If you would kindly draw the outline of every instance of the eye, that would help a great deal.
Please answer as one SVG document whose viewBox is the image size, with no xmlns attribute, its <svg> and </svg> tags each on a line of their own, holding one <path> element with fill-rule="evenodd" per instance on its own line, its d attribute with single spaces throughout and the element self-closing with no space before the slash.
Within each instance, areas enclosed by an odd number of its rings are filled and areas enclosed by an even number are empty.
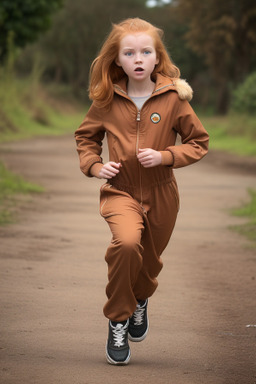
<svg viewBox="0 0 256 384">
<path fill-rule="evenodd" d="M 144 53 L 144 55 L 148 55 L 152 52 L 149 50 L 145 50 Z"/>
<path fill-rule="evenodd" d="M 133 53 L 130 51 L 126 52 L 125 51 L 124 55 L 129 57 L 132 56 Z"/>
</svg>

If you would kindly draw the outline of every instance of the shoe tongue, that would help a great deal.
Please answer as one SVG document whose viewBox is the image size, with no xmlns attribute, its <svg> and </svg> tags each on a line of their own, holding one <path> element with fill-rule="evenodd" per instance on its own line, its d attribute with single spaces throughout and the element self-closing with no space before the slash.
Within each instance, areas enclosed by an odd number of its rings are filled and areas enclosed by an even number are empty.
<svg viewBox="0 0 256 384">
<path fill-rule="evenodd" d="M 115 327 L 118 325 L 125 326 L 127 322 L 128 321 L 121 321 L 119 322 L 111 321 L 112 325 Z"/>
</svg>

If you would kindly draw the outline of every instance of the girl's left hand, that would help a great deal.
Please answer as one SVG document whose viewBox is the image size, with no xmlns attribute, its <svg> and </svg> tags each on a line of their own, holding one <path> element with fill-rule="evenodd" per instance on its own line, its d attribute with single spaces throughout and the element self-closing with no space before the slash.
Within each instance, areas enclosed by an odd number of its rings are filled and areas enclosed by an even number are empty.
<svg viewBox="0 0 256 384">
<path fill-rule="evenodd" d="M 139 161 L 143 167 L 148 168 L 160 165 L 162 161 L 162 157 L 161 153 L 150 148 L 145 148 L 143 149 L 139 149 L 139 153 L 138 153 L 137 157 Z"/>
</svg>

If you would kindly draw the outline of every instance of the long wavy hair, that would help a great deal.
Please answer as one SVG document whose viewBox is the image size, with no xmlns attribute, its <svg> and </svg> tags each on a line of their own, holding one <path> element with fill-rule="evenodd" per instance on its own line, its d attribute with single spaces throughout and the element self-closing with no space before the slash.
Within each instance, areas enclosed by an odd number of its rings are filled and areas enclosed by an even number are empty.
<svg viewBox="0 0 256 384">
<path fill-rule="evenodd" d="M 156 66 L 151 76 L 153 80 L 156 78 L 156 74 L 159 73 L 165 76 L 173 78 L 180 78 L 180 71 L 173 63 L 167 52 L 163 42 L 163 31 L 146 21 L 139 18 L 129 18 L 117 24 L 113 24 L 111 32 L 105 41 L 98 55 L 91 65 L 90 73 L 89 94 L 90 99 L 96 102 L 98 106 L 104 107 L 108 107 L 112 101 L 114 93 L 114 87 L 113 85 L 126 75 L 122 68 L 117 65 L 115 61 L 118 58 L 120 42 L 125 35 L 141 32 L 149 34 L 153 39 L 157 56 L 159 62 Z"/>
</svg>

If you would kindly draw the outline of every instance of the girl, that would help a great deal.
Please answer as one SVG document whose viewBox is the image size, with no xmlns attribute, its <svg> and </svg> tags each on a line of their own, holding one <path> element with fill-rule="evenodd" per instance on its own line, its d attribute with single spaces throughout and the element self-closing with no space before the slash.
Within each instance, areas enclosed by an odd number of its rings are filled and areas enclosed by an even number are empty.
<svg viewBox="0 0 256 384">
<path fill-rule="evenodd" d="M 192 88 L 183 80 L 179 79 L 180 73 L 169 57 L 162 41 L 162 31 L 144 20 L 136 18 L 126 20 L 113 27 L 98 56 L 92 64 L 90 75 L 90 97 L 93 102 L 84 120 L 75 133 L 81 169 L 86 176 L 107 179 L 100 192 L 100 212 L 108 224 L 112 233 L 112 240 L 107 250 L 105 259 L 108 265 L 108 283 L 106 288 L 107 300 L 103 310 L 105 315 L 109 320 L 108 338 L 106 348 L 107 361 L 111 364 L 127 364 L 131 358 L 128 338 L 132 341 L 143 341 L 148 331 L 147 305 L 158 284 L 156 279 L 162 267 L 162 261 L 160 256 L 167 245 L 173 230 L 179 208 L 179 197 L 173 169 L 186 166 L 200 160 L 208 151 L 208 135 L 188 102 L 192 97 Z M 109 152 L 109 161 L 104 164 L 101 156 L 102 142 L 106 132 Z M 175 146 L 177 132 L 181 137 L 181 145 Z"/>
</svg>

